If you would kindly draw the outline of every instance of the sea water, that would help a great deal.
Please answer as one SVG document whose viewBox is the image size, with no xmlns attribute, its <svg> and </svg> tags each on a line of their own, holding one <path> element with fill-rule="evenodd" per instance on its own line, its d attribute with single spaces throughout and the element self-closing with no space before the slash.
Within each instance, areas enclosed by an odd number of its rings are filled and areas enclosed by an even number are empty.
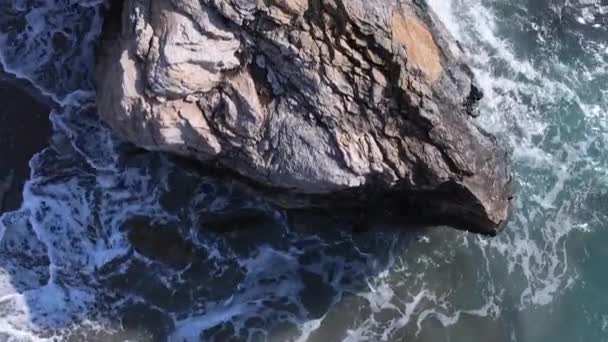
<svg viewBox="0 0 608 342">
<path fill-rule="evenodd" d="M 30 82 L 58 105 L 50 115 L 54 133 L 49 147 L 30 160 L 31 176 L 23 191 L 23 207 L 0 217 L 0 341 L 266 341 L 608 341 L 608 171 L 608 2 L 601 0 L 428 0 L 428 4 L 467 51 L 466 56 L 486 96 L 480 106 L 478 124 L 498 136 L 513 155 L 516 193 L 514 216 L 503 234 L 496 238 L 486 238 L 441 227 L 407 232 L 384 224 L 368 232 L 353 234 L 348 227 L 313 219 L 294 222 L 283 212 L 222 180 L 191 171 L 180 162 L 160 154 L 141 152 L 118 138 L 97 119 L 92 82 L 95 44 L 102 25 L 102 0 L 7 0 L 0 2 L 0 61 L 4 69 Z M 254 212 L 254 219 L 224 224 L 248 226 L 229 234 L 213 229 L 208 217 Z"/>
</svg>

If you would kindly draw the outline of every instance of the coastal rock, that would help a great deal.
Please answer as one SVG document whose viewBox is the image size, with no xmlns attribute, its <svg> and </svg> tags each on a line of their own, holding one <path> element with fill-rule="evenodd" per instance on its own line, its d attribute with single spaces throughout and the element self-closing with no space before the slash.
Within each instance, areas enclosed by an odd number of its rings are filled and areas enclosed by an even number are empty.
<svg viewBox="0 0 608 342">
<path fill-rule="evenodd" d="M 98 57 L 97 77 L 98 109 L 103 119 L 124 138 L 145 149 L 173 153 L 233 172 L 238 178 L 286 208 L 380 208 L 395 215 L 415 216 L 494 236 L 508 219 L 511 198 L 509 158 L 494 138 L 474 125 L 470 117 L 481 95 L 467 66 L 462 62 L 462 51 L 429 8 L 416 1 L 378 0 L 129 0 L 119 1 L 109 12 Z"/>
</svg>

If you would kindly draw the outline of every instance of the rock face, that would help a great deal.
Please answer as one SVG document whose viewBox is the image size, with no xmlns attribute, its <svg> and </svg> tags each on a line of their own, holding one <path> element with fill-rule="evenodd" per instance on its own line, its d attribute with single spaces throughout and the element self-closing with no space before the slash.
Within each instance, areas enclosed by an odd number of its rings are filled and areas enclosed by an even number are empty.
<svg viewBox="0 0 608 342">
<path fill-rule="evenodd" d="M 103 119 L 122 136 L 145 149 L 170 152 L 235 172 L 284 207 L 385 207 L 395 214 L 413 214 L 468 230 L 494 235 L 508 218 L 511 197 L 509 160 L 493 138 L 470 123 L 470 115 L 481 94 L 474 84 L 470 70 L 461 62 L 461 50 L 426 6 L 412 0 L 128 0 L 110 10 L 97 63 L 98 108 Z"/>
</svg>

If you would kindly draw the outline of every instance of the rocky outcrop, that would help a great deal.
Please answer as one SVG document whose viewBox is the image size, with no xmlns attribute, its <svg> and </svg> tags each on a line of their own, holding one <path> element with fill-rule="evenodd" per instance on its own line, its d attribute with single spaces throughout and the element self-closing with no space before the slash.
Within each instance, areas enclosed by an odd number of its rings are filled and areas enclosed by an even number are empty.
<svg viewBox="0 0 608 342">
<path fill-rule="evenodd" d="M 97 72 L 98 106 L 102 118 L 122 136 L 143 148 L 177 154 L 232 171 L 284 207 L 384 207 L 394 214 L 409 213 L 484 234 L 495 234 L 507 219 L 511 199 L 509 163 L 505 153 L 491 136 L 471 124 L 470 115 L 481 95 L 468 68 L 461 61 L 462 52 L 427 7 L 412 0 L 127 0 L 109 14 L 99 55 Z"/>
</svg>

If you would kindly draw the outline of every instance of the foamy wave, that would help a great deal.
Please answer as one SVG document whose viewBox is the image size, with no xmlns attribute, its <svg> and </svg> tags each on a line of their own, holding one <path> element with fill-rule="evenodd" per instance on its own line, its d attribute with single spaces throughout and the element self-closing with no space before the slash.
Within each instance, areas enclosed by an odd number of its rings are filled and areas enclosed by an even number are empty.
<svg viewBox="0 0 608 342">
<path fill-rule="evenodd" d="M 6 71 L 22 79 L 28 80 L 44 94 L 57 102 L 61 102 L 66 95 L 81 89 L 93 90 L 91 72 L 94 61 L 94 48 L 102 26 L 103 0 L 65 0 L 33 1 L 18 0 L 14 1 L 4 1 L 0 6 L 0 66 Z"/>
<path fill-rule="evenodd" d="M 568 265 L 566 243 L 573 231 L 585 231 L 594 222 L 583 222 L 577 216 L 582 204 L 573 200 L 572 196 L 585 196 L 588 191 L 574 188 L 583 175 L 594 169 L 599 161 L 588 155 L 588 149 L 594 142 L 596 134 L 589 134 L 584 131 L 598 132 L 595 123 L 604 120 L 608 102 L 606 96 L 594 99 L 594 105 L 578 90 L 580 85 L 607 76 L 605 67 L 581 70 L 560 61 L 560 57 L 547 52 L 543 59 L 550 64 L 532 63 L 514 55 L 511 44 L 497 33 L 496 14 L 478 0 L 430 1 L 430 4 L 454 34 L 469 50 L 475 73 L 486 95 L 480 107 L 481 115 L 478 123 L 510 143 L 515 161 L 519 195 L 514 216 L 505 235 L 491 241 L 479 240 L 491 255 L 507 259 L 509 273 L 523 276 L 525 280 L 521 293 L 520 310 L 531 304 L 547 305 L 576 278 L 576 270 Z M 511 26 L 530 25 L 531 29 L 539 31 L 537 38 L 540 45 L 544 42 L 544 27 L 528 22 L 517 22 L 528 18 L 514 16 L 508 20 Z M 579 115 L 591 123 L 587 126 L 580 126 L 580 134 L 571 124 L 561 122 L 563 115 Z M 601 51 L 592 40 L 587 46 L 596 60 L 605 61 Z M 586 79 L 580 80 L 582 74 Z"/>
</svg>

